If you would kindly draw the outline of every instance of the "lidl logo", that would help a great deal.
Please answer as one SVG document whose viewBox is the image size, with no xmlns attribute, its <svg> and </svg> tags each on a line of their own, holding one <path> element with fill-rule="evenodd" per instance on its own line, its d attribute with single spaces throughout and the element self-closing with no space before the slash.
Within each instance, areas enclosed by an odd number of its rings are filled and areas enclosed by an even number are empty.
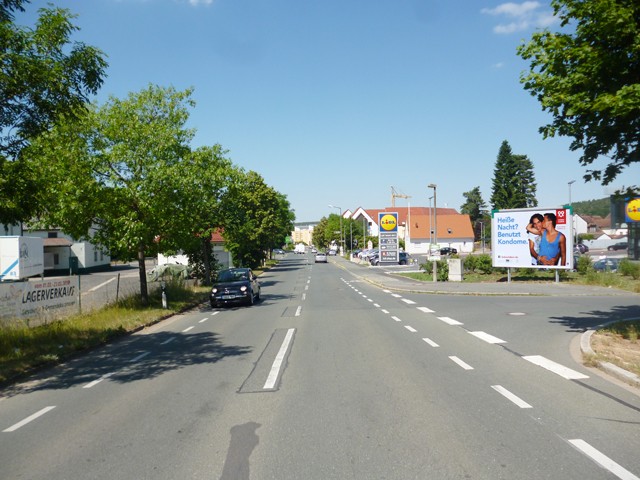
<svg viewBox="0 0 640 480">
<path fill-rule="evenodd" d="M 397 215 L 391 214 L 384 214 L 380 220 L 380 227 L 385 231 L 395 231 L 397 228 Z"/>
<path fill-rule="evenodd" d="M 626 206 L 626 211 L 627 221 L 640 222 L 640 198 L 636 198 L 628 202 Z"/>
</svg>

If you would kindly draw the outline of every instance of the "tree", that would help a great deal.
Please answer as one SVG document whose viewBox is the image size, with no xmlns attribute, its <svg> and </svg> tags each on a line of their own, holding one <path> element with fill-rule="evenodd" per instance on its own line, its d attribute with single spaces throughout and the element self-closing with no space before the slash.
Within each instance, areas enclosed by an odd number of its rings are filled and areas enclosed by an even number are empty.
<svg viewBox="0 0 640 480">
<path fill-rule="evenodd" d="M 533 172 L 533 165 L 526 155 L 514 155 L 506 139 L 501 145 L 496 162 L 492 187 L 491 203 L 493 209 L 504 209 L 527 208 L 537 205 L 535 176 Z"/>
<path fill-rule="evenodd" d="M 43 203 L 48 206 L 42 217 L 42 222 L 59 226 L 62 230 L 78 239 L 88 239 L 121 259 L 138 258 L 142 304 L 148 304 L 148 296 L 145 263 L 145 252 L 154 248 L 154 240 L 158 235 L 170 237 L 182 228 L 176 224 L 184 220 L 182 214 L 193 207 L 185 201 L 183 174 L 188 173 L 188 162 L 182 162 L 191 154 L 188 144 L 194 133 L 184 127 L 188 118 L 188 107 L 193 105 L 190 90 L 179 92 L 172 88 L 150 86 L 138 93 L 131 93 L 124 101 L 111 97 L 105 105 L 90 110 L 80 122 L 75 119 L 61 123 L 38 139 L 29 153 L 32 160 L 49 180 L 49 188 L 42 191 Z"/>
<path fill-rule="evenodd" d="M 530 41 L 518 47 L 518 54 L 524 59 L 530 61 L 530 70 L 521 74 L 521 83 L 541 104 L 543 110 L 551 113 L 553 121 L 539 129 L 544 137 L 564 136 L 572 138 L 570 150 L 581 151 L 580 164 L 587 167 L 602 156 L 610 159 L 604 170 L 598 169 L 588 170 L 584 180 L 598 180 L 607 186 L 626 167 L 640 160 L 640 4 L 635 0 L 551 0 L 555 15 L 561 19 L 561 28 L 569 29 L 569 33 L 553 33 L 548 30 L 534 33 Z"/>
<path fill-rule="evenodd" d="M 483 216 L 486 211 L 486 204 L 482 198 L 479 185 L 469 191 L 462 194 L 467 201 L 460 207 L 460 213 L 469 215 L 472 223 L 474 223 Z"/>
<path fill-rule="evenodd" d="M 223 235 L 226 246 L 232 254 L 235 262 L 241 265 L 253 268 L 261 266 L 267 257 L 267 252 L 274 247 L 283 245 L 286 237 L 293 229 L 293 221 L 295 217 L 285 196 L 266 184 L 261 176 L 253 171 L 245 172 L 238 168 L 230 185 L 225 194 L 222 204 L 224 219 L 223 225 L 224 229 Z"/>
<path fill-rule="evenodd" d="M 5 0 L 0 5 L 0 128 L 0 223 L 11 224 L 28 219 L 37 212 L 39 207 L 33 200 L 32 192 L 39 189 L 39 175 L 26 165 L 20 154 L 31 140 L 48 129 L 63 115 L 70 117 L 81 115 L 89 95 L 95 94 L 103 82 L 107 65 L 103 53 L 97 49 L 79 42 L 70 42 L 70 36 L 79 29 L 70 22 L 75 17 L 67 10 L 53 7 L 40 9 L 38 21 L 33 29 L 17 26 L 14 22 L 14 12 L 23 12 L 26 0 Z"/>
</svg>

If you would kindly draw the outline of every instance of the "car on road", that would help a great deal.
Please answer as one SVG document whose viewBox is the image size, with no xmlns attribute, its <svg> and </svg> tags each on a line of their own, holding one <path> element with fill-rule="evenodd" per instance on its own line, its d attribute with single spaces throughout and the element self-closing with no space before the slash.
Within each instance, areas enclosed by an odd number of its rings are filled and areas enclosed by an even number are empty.
<svg viewBox="0 0 640 480">
<path fill-rule="evenodd" d="M 589 251 L 589 250 L 588 246 L 582 243 L 578 243 L 575 247 L 579 250 L 581 254 L 583 254 Z"/>
<path fill-rule="evenodd" d="M 603 258 L 594 262 L 593 265 L 594 270 L 599 271 L 603 271 L 616 272 L 618 268 L 621 259 L 617 258 Z"/>
<path fill-rule="evenodd" d="M 457 249 L 450 247 L 444 247 L 439 250 L 440 255 L 454 255 L 458 253 L 457 250 Z"/>
<path fill-rule="evenodd" d="M 260 295 L 261 287 L 256 275 L 248 268 L 232 268 L 219 271 L 211 291 L 210 298 L 210 303 L 212 308 L 225 305 L 234 304 L 243 304 L 252 305 L 260 299 Z"/>
<path fill-rule="evenodd" d="M 327 263 L 327 256 L 325 252 L 317 252 L 315 255 L 315 263 Z"/>
<path fill-rule="evenodd" d="M 614 244 L 607 247 L 607 250 L 611 251 L 624 250 L 628 249 L 628 242 L 619 242 Z"/>
<path fill-rule="evenodd" d="M 402 251 L 404 252 L 399 252 L 399 257 L 398 264 L 401 265 L 406 265 L 412 263 L 413 259 L 410 254 L 407 254 L 409 253 Z M 379 253 L 377 253 L 370 259 L 370 263 L 375 266 L 379 265 Z"/>
</svg>

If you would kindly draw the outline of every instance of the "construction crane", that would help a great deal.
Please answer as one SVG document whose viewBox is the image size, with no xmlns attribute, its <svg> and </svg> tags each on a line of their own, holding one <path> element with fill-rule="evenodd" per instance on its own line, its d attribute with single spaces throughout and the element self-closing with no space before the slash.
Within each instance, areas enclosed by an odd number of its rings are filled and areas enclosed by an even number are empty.
<svg viewBox="0 0 640 480">
<path fill-rule="evenodd" d="M 391 188 L 391 206 L 395 208 L 395 198 L 403 198 L 407 199 L 412 197 L 411 196 L 403 194 L 398 193 L 392 185 Z"/>
</svg>

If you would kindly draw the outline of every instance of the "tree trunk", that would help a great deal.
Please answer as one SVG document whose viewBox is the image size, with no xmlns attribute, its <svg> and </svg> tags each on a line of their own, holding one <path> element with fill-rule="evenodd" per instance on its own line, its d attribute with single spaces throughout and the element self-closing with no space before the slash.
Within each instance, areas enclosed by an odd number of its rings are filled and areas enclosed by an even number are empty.
<svg viewBox="0 0 640 480">
<path fill-rule="evenodd" d="M 211 285 L 212 281 L 211 277 L 210 258 L 210 239 L 203 239 L 203 245 L 202 243 L 203 251 L 204 268 L 205 276 L 205 285 Z"/>
<path fill-rule="evenodd" d="M 149 302 L 146 273 L 145 256 L 145 252 L 144 245 L 141 243 L 138 248 L 138 257 L 139 273 L 140 283 L 141 301 L 143 306 L 148 306 Z"/>
</svg>

